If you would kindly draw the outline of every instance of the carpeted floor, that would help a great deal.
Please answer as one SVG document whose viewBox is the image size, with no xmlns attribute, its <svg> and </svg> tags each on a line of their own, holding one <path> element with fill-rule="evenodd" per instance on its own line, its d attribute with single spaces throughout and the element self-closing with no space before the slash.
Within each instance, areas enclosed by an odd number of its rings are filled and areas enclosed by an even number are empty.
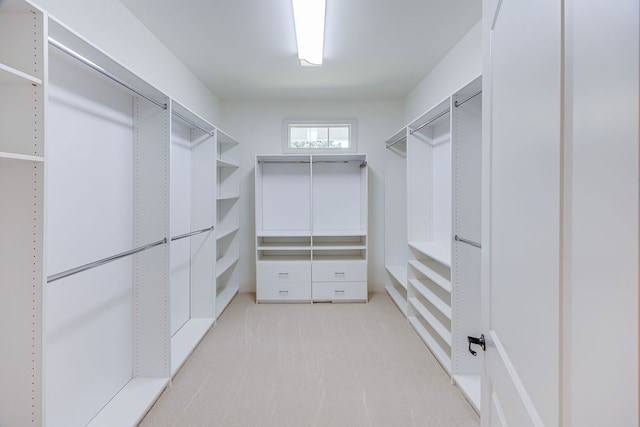
<svg viewBox="0 0 640 427">
<path fill-rule="evenodd" d="M 478 426 L 479 418 L 393 303 L 385 293 L 372 293 L 368 304 L 255 304 L 255 294 L 239 294 L 225 311 L 158 401 L 143 420 L 140 426 L 263 426 L 292 427 L 315 426 L 319 427 L 394 426 Z"/>
</svg>

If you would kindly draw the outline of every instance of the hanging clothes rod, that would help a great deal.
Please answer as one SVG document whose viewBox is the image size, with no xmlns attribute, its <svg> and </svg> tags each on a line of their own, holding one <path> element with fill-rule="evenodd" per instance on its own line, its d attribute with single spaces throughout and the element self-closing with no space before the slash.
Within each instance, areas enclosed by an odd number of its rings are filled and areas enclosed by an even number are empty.
<svg viewBox="0 0 640 427">
<path fill-rule="evenodd" d="M 481 248 L 481 244 L 473 241 L 462 238 L 457 235 L 455 235 L 454 238 L 454 240 L 479 248 Z"/>
<path fill-rule="evenodd" d="M 433 118 L 427 122 L 421 125 L 415 129 L 410 130 L 411 135 L 416 132 L 432 123 L 450 112 L 450 111 L 449 107 L 447 109 Z"/>
<path fill-rule="evenodd" d="M 103 75 L 126 88 L 151 102 L 156 105 L 166 110 L 168 104 L 159 102 L 144 94 L 140 91 L 127 83 L 123 80 L 77 53 L 62 44 L 49 36 L 48 41 L 50 45 L 58 49 L 93 69 Z"/>
<path fill-rule="evenodd" d="M 211 136 L 215 136 L 215 131 L 213 130 L 209 130 L 205 129 L 193 121 L 187 118 L 179 113 L 175 111 L 172 111 L 172 115 L 180 119 L 198 129 Z"/>
<path fill-rule="evenodd" d="M 455 101 L 454 106 L 457 107 L 461 106 L 462 105 L 473 98 L 482 93 L 482 90 L 479 91 L 469 96 L 463 100 L 461 101 Z"/>
<path fill-rule="evenodd" d="M 174 241 L 189 237 L 207 232 L 214 230 L 214 226 L 212 226 L 210 227 L 195 231 L 172 237 L 170 241 Z"/>
<path fill-rule="evenodd" d="M 167 243 L 167 238 L 162 239 L 162 240 L 146 245 L 109 257 L 96 261 L 71 269 L 52 275 L 47 277 L 47 283 L 49 283 L 62 279 L 81 272 L 98 267 L 111 262 L 152 248 Z"/>
<path fill-rule="evenodd" d="M 404 136 L 399 139 L 391 143 L 385 145 L 387 149 L 402 141 L 406 140 L 406 136 Z"/>
<path fill-rule="evenodd" d="M 332 160 L 312 161 L 314 162 L 308 161 L 284 160 L 273 160 L 275 161 L 267 160 L 259 160 L 258 163 L 261 164 L 299 164 L 320 163 L 340 163 L 342 164 L 347 163 L 351 163 L 358 162 L 362 167 L 367 166 L 367 163 L 368 162 L 356 159 L 351 160 Z"/>
</svg>

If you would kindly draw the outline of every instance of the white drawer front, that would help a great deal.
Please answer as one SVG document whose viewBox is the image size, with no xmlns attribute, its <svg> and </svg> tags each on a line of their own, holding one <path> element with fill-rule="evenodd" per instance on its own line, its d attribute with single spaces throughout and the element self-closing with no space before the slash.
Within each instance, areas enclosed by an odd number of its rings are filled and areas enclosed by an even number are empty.
<svg viewBox="0 0 640 427">
<path fill-rule="evenodd" d="M 262 282 L 290 283 L 303 282 L 311 282 L 311 262 L 289 262 L 271 261 L 269 262 L 261 262 L 257 263 L 257 268 L 256 272 L 257 276 L 257 281 Z"/>
<path fill-rule="evenodd" d="M 259 301 L 311 301 L 311 282 L 298 282 L 294 283 L 280 282 L 262 282 L 258 281 L 256 288 L 257 292 L 256 299 Z"/>
<path fill-rule="evenodd" d="M 337 301 L 341 300 L 360 301 L 366 301 L 368 298 L 367 282 L 314 282 L 312 285 L 312 296 L 314 301 Z"/>
<path fill-rule="evenodd" d="M 367 271 L 366 262 L 360 261 L 324 261 L 320 262 L 314 262 L 312 266 L 312 280 L 315 282 L 328 282 L 337 281 L 352 282 L 367 281 Z"/>
</svg>

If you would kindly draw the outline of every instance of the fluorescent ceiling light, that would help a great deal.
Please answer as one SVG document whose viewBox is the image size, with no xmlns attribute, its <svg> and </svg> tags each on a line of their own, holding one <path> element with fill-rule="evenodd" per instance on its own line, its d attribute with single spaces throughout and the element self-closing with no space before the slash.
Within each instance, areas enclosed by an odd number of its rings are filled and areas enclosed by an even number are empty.
<svg viewBox="0 0 640 427">
<path fill-rule="evenodd" d="M 323 50 L 326 0 L 292 0 L 293 9 L 298 50 L 298 55 L 301 65 L 321 65 L 323 61 Z"/>
</svg>

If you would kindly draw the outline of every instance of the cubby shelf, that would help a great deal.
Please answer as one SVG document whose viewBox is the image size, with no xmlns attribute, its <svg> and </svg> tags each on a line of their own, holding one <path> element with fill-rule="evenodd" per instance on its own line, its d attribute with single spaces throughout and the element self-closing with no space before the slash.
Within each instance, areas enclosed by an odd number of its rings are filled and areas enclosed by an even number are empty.
<svg viewBox="0 0 640 427">
<path fill-rule="evenodd" d="M 415 269 L 428 278 L 447 292 L 451 293 L 452 289 L 451 282 L 447 279 L 436 272 L 425 264 L 421 262 L 414 260 L 409 261 L 409 265 Z"/>
<path fill-rule="evenodd" d="M 29 84 L 30 85 L 42 85 L 42 80 L 33 76 L 13 68 L 0 62 L 0 86 L 9 85 Z"/>
<path fill-rule="evenodd" d="M 450 251 L 446 248 L 437 244 L 421 242 L 409 242 L 409 246 L 414 249 L 426 256 L 433 259 L 446 266 L 449 267 L 451 266 L 451 256 Z"/>
<path fill-rule="evenodd" d="M 395 281 L 399 284 L 406 290 L 408 286 L 407 275 L 407 270 L 406 266 L 387 266 L 386 269 L 388 273 L 392 276 Z"/>
</svg>

